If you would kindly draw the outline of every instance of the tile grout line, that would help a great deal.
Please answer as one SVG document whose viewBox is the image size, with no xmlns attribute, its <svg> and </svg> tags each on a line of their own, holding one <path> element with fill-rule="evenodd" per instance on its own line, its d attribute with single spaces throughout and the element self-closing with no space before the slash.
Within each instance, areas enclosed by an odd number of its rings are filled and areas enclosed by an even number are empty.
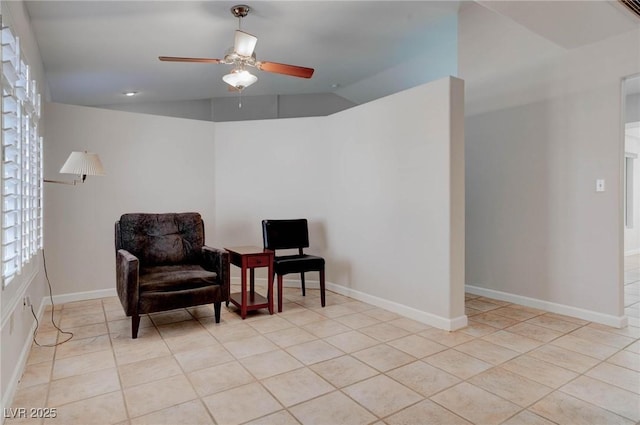
<svg viewBox="0 0 640 425">
<path fill-rule="evenodd" d="M 105 308 L 104 304 L 104 300 L 101 300 L 101 304 L 104 315 L 105 321 L 105 325 L 107 330 L 107 334 L 109 338 L 109 344 L 111 352 L 115 367 L 115 371 L 118 381 L 121 396 L 125 411 L 126 416 L 126 420 L 130 422 L 131 419 L 129 411 L 129 407 L 126 398 L 125 394 L 125 390 L 120 374 L 119 366 L 115 352 L 115 350 L 111 336 L 111 330 L 109 326 L 109 322 L 107 314 Z"/>
</svg>

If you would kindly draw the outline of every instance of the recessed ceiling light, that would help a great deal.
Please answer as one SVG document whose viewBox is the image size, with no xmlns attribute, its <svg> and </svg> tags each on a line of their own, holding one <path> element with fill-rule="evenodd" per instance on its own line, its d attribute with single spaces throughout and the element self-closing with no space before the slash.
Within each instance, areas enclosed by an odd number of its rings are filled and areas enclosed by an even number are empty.
<svg viewBox="0 0 640 425">
<path fill-rule="evenodd" d="M 123 94 L 128 97 L 131 97 L 136 95 L 139 93 L 136 91 L 131 91 L 127 92 L 124 92 Z"/>
<path fill-rule="evenodd" d="M 337 83 L 335 83 L 330 86 L 333 88 L 338 88 L 340 85 Z"/>
</svg>

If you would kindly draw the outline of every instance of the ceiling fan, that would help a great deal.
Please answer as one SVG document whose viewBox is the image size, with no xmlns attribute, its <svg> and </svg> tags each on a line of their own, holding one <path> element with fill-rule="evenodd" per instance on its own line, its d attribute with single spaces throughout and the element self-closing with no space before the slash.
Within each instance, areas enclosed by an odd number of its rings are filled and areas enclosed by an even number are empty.
<svg viewBox="0 0 640 425">
<path fill-rule="evenodd" d="M 235 32 L 235 39 L 234 46 L 229 48 L 223 59 L 178 57 L 160 56 L 158 60 L 172 62 L 217 63 L 233 65 L 233 69 L 230 73 L 223 76 L 223 81 L 230 85 L 230 89 L 241 91 L 257 81 L 257 77 L 249 72 L 246 67 L 254 67 L 262 71 L 304 78 L 311 78 L 314 72 L 314 68 L 309 68 L 298 66 L 266 61 L 258 61 L 254 50 L 257 42 L 257 37 L 241 30 L 241 22 L 242 18 L 246 17 L 251 9 L 246 5 L 236 5 L 231 8 L 231 13 L 239 19 L 239 27 Z"/>
</svg>

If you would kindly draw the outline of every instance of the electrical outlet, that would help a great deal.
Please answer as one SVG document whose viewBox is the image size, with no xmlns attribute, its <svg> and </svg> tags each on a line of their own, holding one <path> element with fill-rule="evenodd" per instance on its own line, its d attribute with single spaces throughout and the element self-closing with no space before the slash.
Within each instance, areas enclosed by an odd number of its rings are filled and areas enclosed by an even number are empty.
<svg viewBox="0 0 640 425">
<path fill-rule="evenodd" d="M 27 307 L 31 307 L 32 304 L 31 303 L 30 297 L 31 296 L 27 295 L 23 297 L 23 312 Z"/>
</svg>

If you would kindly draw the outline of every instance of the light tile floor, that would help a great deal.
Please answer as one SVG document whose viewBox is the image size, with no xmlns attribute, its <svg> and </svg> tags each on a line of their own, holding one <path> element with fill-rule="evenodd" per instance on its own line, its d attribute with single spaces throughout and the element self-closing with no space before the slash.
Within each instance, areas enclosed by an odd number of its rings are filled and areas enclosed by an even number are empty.
<svg viewBox="0 0 640 425">
<path fill-rule="evenodd" d="M 634 254 L 636 255 L 626 256 L 624 260 L 624 297 L 625 313 L 630 323 L 635 326 L 640 326 L 640 254 Z"/>
<path fill-rule="evenodd" d="M 270 316 L 264 310 L 241 320 L 233 307 L 223 309 L 221 324 L 215 324 L 211 305 L 143 316 L 138 340 L 130 339 L 130 325 L 116 297 L 58 305 L 55 313 L 63 326 L 76 334 L 72 340 L 55 348 L 32 347 L 12 408 L 56 408 L 56 419 L 6 419 L 6 424 L 30 423 L 47 424 L 254 424 L 400 425 L 493 424 L 518 425 L 571 424 L 634 424 L 640 422 L 640 327 L 616 329 L 496 300 L 467 295 L 468 328 L 453 332 L 439 330 L 362 302 L 329 292 L 325 309 L 320 307 L 318 291 L 308 290 L 304 299 L 296 288 L 286 289 L 284 312 Z M 49 344 L 57 339 L 49 320 L 45 319 L 37 340 Z"/>
</svg>

